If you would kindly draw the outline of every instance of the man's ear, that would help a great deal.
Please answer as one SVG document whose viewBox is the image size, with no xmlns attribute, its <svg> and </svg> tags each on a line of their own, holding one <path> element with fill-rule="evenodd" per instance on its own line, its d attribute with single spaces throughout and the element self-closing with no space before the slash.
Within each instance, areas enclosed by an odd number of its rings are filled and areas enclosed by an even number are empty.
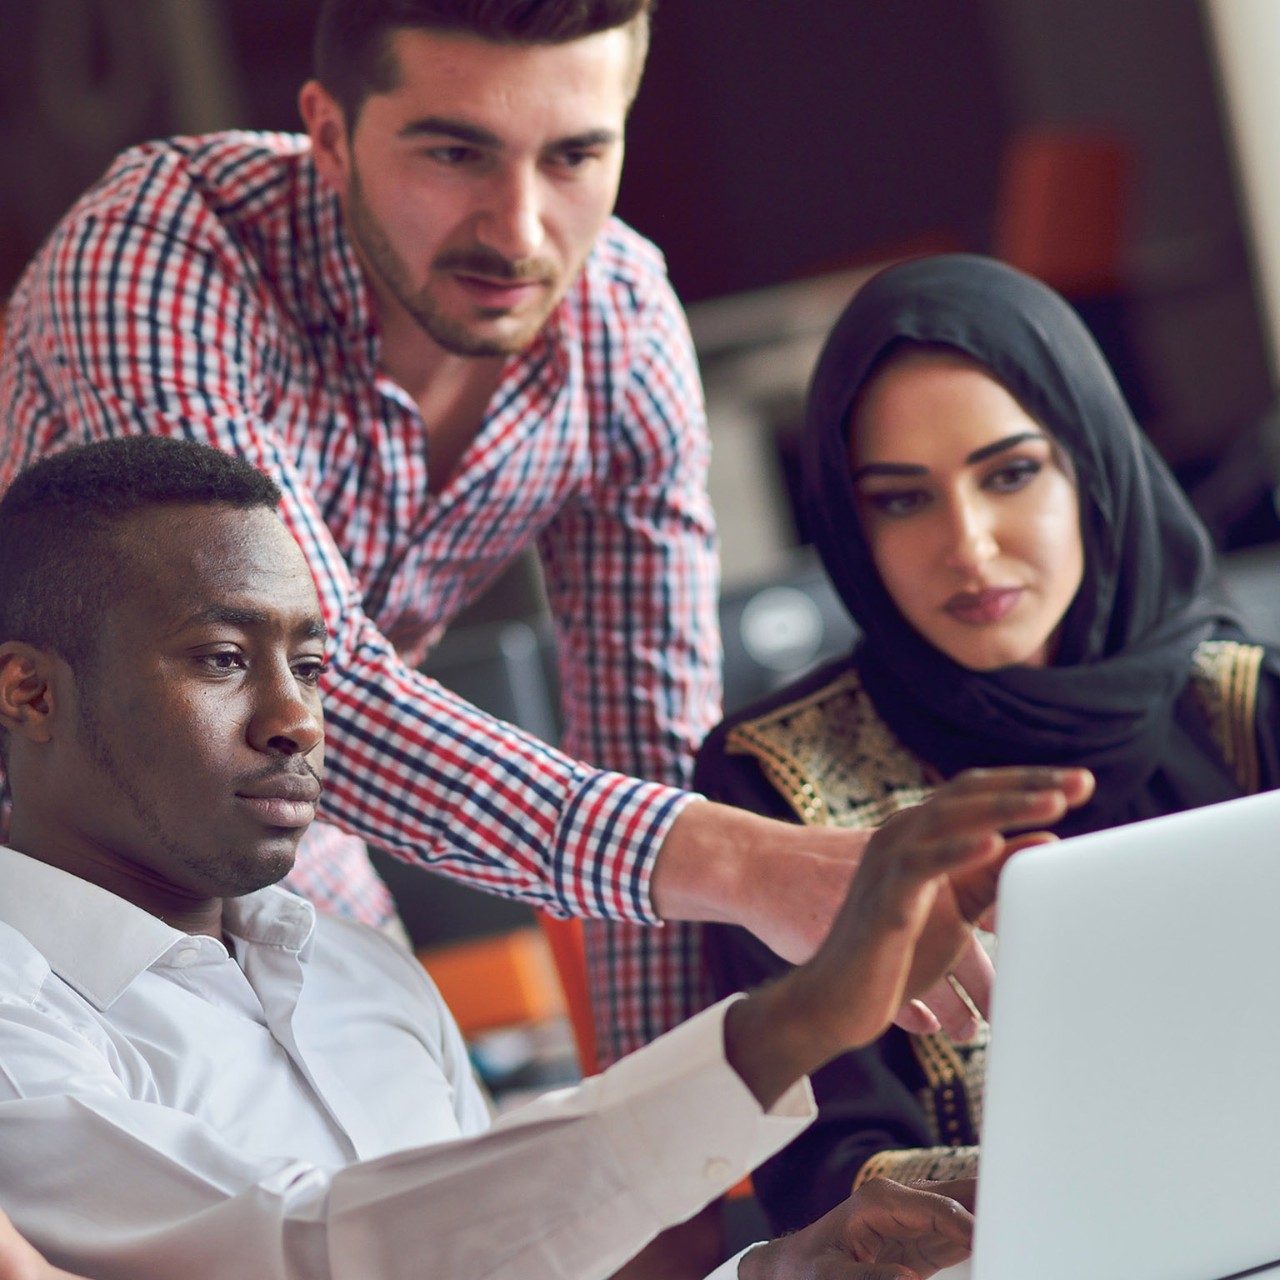
<svg viewBox="0 0 1280 1280">
<path fill-rule="evenodd" d="M 41 744 L 51 739 L 54 714 L 53 674 L 56 660 L 52 654 L 24 642 L 11 641 L 0 644 L 0 726 L 13 734 Z"/>
<path fill-rule="evenodd" d="M 299 93 L 299 108 L 311 143 L 314 160 L 322 178 L 341 198 L 346 196 L 351 168 L 349 137 L 344 109 L 320 82 L 314 79 L 305 83 Z"/>
</svg>

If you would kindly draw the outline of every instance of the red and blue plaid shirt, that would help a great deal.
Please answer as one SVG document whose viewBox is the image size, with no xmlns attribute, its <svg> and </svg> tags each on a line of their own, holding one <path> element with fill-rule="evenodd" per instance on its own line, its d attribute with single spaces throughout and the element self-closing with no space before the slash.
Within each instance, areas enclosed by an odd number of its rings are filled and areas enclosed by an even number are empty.
<svg viewBox="0 0 1280 1280">
<path fill-rule="evenodd" d="M 699 381 L 685 321 L 654 247 L 614 219 L 534 345 L 509 359 L 481 430 L 442 493 L 429 493 L 425 424 L 412 398 L 379 371 L 379 333 L 335 197 L 320 183 L 304 137 L 234 133 L 151 143 L 126 152 L 63 220 L 27 271 L 10 304 L 0 383 L 5 418 L 0 490 L 33 459 L 75 443 L 134 431 L 184 435 L 240 454 L 276 478 L 284 493 L 282 513 L 310 562 L 333 639 L 325 695 L 329 744 L 324 816 L 378 848 L 555 912 L 626 922 L 653 922 L 648 888 L 654 853 L 682 805 L 692 753 L 720 710 L 716 546 L 705 482 L 709 451 Z M 451 621 L 515 556 L 536 543 L 558 636 L 567 755 L 480 713 L 414 669 Z M 615 926 L 589 930 L 602 1056 L 609 1059 L 691 1013 L 699 1004 L 695 929 Z M 354 866 L 318 841 L 298 877 L 318 902 L 376 921 L 386 896 L 363 856 Z"/>
</svg>

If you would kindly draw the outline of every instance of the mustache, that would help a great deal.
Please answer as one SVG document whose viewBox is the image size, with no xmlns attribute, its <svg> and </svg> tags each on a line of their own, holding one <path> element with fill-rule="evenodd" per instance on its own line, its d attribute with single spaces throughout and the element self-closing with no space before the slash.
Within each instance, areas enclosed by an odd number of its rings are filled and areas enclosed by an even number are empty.
<svg viewBox="0 0 1280 1280">
<path fill-rule="evenodd" d="M 516 283 L 549 279 L 555 276 L 555 266 L 547 260 L 535 257 L 522 260 L 509 260 L 493 250 L 480 246 L 445 251 L 434 262 L 436 270 L 453 271 L 482 276 L 494 280 Z"/>
</svg>

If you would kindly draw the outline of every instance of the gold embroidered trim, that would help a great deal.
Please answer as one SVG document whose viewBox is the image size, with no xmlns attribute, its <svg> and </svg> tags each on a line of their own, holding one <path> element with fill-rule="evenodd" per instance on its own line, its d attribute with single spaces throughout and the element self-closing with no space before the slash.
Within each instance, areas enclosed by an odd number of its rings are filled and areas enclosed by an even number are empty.
<svg viewBox="0 0 1280 1280">
<path fill-rule="evenodd" d="M 981 1021 L 974 1038 L 964 1042 L 956 1042 L 943 1033 L 911 1036 L 911 1046 L 925 1076 L 926 1084 L 916 1094 L 935 1143 L 941 1145 L 962 1145 L 975 1139 L 981 1124 L 989 1030 L 986 1021 Z"/>
<path fill-rule="evenodd" d="M 805 825 L 832 825 L 867 829 L 878 827 L 897 811 L 920 803 L 931 790 L 923 765 L 898 741 L 878 715 L 852 667 L 812 694 L 734 727 L 726 739 L 727 753 L 753 756 L 771 783 Z"/>
<path fill-rule="evenodd" d="M 856 1190 L 871 1178 L 882 1177 L 903 1183 L 908 1183 L 919 1180 L 942 1181 L 971 1178 L 977 1176 L 979 1149 L 975 1146 L 960 1147 L 939 1147 L 881 1151 L 869 1159 L 858 1172 L 851 1190 Z"/>
<path fill-rule="evenodd" d="M 1256 718 L 1259 675 L 1264 657 L 1263 647 L 1232 641 L 1207 641 L 1200 645 L 1193 656 L 1191 688 L 1207 719 L 1213 737 L 1245 794 L 1253 794 L 1260 788 L 1260 775 L 1256 731 Z"/>
</svg>

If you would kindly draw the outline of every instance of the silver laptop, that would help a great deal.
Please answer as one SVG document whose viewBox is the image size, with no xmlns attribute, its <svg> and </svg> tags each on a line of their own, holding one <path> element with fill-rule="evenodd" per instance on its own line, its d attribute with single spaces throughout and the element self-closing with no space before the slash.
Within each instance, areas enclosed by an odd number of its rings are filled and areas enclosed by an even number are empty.
<svg viewBox="0 0 1280 1280">
<path fill-rule="evenodd" d="M 939 1274 L 960 1280 L 1213 1280 L 1280 1273 L 1280 793 L 1272 792 L 1064 841 L 1015 856 L 1003 874 L 998 903 L 999 956 L 984 1110 L 975 1249 L 972 1263 Z"/>
</svg>

